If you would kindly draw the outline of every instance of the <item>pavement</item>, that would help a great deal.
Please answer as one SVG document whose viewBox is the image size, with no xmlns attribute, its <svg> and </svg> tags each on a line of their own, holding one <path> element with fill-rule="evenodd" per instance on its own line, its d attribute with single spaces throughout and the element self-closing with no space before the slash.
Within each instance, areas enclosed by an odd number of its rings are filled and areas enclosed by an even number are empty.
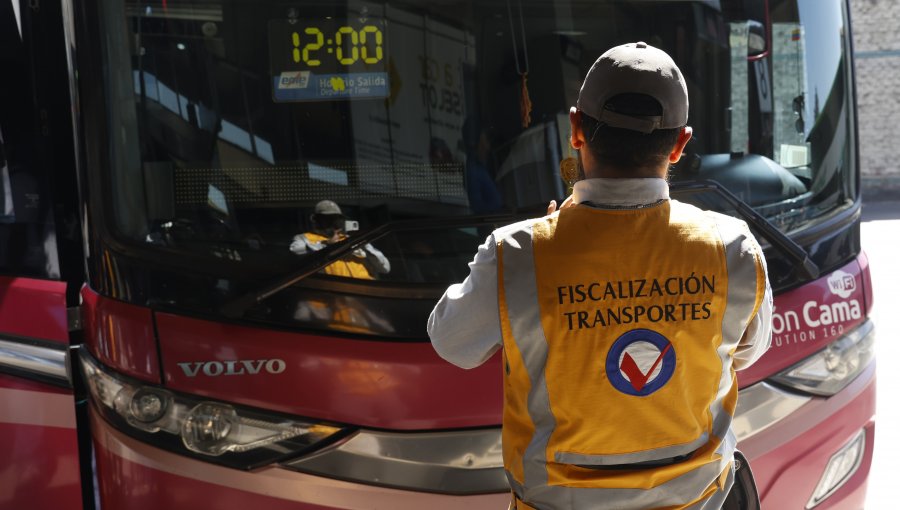
<svg viewBox="0 0 900 510">
<path fill-rule="evenodd" d="M 873 464 L 869 480 L 866 510 L 891 510 L 900 508 L 897 485 L 900 478 L 900 409 L 896 392 L 900 389 L 900 371 L 893 367 L 891 361 L 900 359 L 900 288 L 900 264 L 896 263 L 900 257 L 900 192 L 895 195 L 878 195 L 878 201 L 864 201 L 861 231 L 862 246 L 869 258 L 873 285 L 874 300 L 873 319 L 876 325 L 876 359 L 878 364 L 877 385 L 876 437 Z"/>
</svg>

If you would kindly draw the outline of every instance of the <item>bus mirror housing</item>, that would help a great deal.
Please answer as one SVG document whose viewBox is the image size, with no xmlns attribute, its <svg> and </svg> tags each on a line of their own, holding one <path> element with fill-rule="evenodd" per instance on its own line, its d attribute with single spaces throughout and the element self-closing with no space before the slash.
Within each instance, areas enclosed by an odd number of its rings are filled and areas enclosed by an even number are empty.
<svg viewBox="0 0 900 510">
<path fill-rule="evenodd" d="M 767 39 L 766 28 L 764 24 L 758 21 L 752 20 L 748 20 L 749 33 L 748 36 L 748 56 L 750 57 L 759 56 L 767 51 Z"/>
</svg>

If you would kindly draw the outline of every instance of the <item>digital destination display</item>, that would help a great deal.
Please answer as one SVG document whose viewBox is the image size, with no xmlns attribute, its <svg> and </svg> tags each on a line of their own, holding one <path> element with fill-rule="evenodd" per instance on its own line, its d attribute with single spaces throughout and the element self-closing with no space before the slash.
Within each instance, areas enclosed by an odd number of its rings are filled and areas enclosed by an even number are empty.
<svg viewBox="0 0 900 510">
<path fill-rule="evenodd" d="M 278 102 L 326 101 L 344 98 L 383 98 L 389 96 L 389 80 L 386 65 L 386 43 L 384 19 L 368 18 L 364 20 L 334 19 L 298 20 L 293 19 L 271 20 L 268 25 L 271 78 L 273 82 L 273 99 Z"/>
</svg>

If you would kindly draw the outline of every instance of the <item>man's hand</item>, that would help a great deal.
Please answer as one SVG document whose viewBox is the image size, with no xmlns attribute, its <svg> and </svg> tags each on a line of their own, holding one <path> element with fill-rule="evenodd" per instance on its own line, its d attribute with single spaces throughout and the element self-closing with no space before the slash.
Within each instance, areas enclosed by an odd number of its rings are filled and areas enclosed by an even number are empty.
<svg viewBox="0 0 900 510">
<path fill-rule="evenodd" d="M 571 195 L 565 199 L 559 207 L 560 210 L 567 208 L 572 207 L 576 205 L 573 201 L 573 195 Z M 547 213 L 548 215 L 554 213 L 557 209 L 557 204 L 555 200 L 551 200 L 548 206 Z"/>
</svg>

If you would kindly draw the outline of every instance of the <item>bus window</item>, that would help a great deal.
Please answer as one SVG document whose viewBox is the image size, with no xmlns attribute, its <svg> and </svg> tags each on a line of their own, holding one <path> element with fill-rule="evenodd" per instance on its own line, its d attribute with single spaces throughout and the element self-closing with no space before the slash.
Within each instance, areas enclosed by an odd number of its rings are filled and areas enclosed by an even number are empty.
<svg viewBox="0 0 900 510">
<path fill-rule="evenodd" d="M 17 18 L 8 5 L 0 11 L 0 103 L 0 274 L 6 274 L 58 279 L 60 275 L 50 191 L 49 175 L 35 164 L 35 145 L 38 134 L 34 121 L 35 117 L 27 62 L 29 57 L 22 42 Z"/>
</svg>

